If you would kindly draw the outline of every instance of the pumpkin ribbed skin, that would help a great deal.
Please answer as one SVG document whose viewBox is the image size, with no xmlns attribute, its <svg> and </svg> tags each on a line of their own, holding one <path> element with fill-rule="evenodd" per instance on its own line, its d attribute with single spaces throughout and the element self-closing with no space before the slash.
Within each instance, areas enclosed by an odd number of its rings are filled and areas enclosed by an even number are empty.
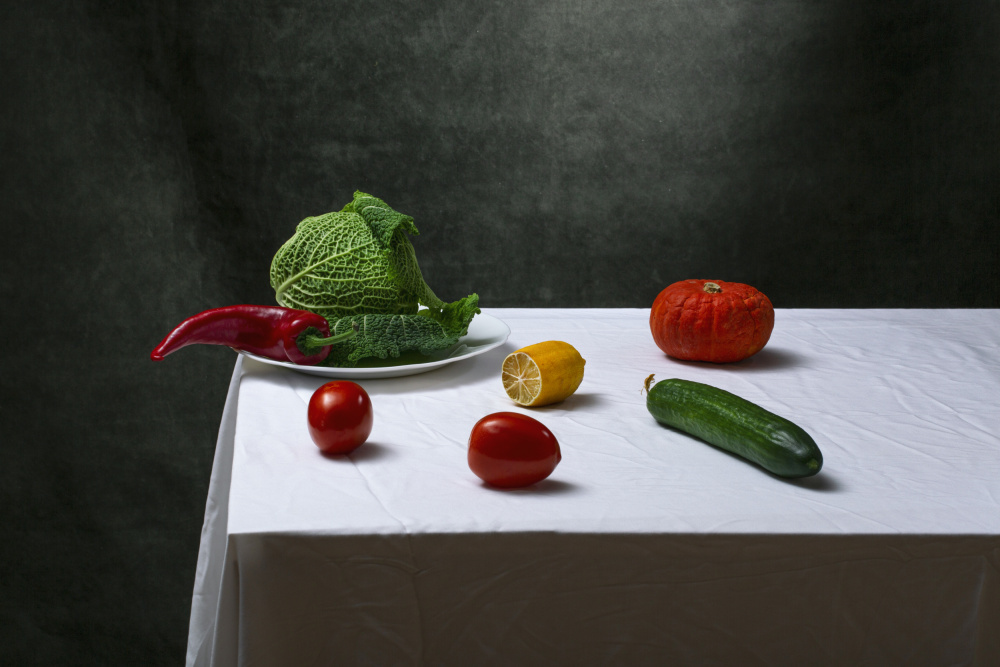
<svg viewBox="0 0 1000 667">
<path fill-rule="evenodd" d="M 676 359 L 724 363 L 739 361 L 759 352 L 768 342 L 774 326 L 774 309 L 768 297 L 750 285 L 714 280 L 689 279 L 677 282 L 665 288 L 654 301 L 650 315 L 650 326 L 654 341 L 663 352 Z"/>
</svg>

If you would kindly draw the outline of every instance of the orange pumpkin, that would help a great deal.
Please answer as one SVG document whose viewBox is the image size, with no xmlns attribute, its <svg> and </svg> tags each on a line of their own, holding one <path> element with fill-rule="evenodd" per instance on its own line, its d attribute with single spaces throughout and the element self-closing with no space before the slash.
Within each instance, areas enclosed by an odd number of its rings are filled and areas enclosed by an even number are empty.
<svg viewBox="0 0 1000 667">
<path fill-rule="evenodd" d="M 713 280 L 691 279 L 677 282 L 665 288 L 654 301 L 650 316 L 650 327 L 656 345 L 669 356 L 679 359 L 722 363 L 742 360 L 760 351 L 769 340 L 774 324 L 774 310 L 769 298 L 750 285 Z"/>
</svg>

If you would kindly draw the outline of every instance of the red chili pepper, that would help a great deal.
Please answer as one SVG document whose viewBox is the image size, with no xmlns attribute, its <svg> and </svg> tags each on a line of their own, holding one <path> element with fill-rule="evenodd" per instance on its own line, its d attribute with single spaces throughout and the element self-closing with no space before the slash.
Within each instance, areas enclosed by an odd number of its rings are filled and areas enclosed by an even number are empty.
<svg viewBox="0 0 1000 667">
<path fill-rule="evenodd" d="M 237 305 L 206 310 L 185 320 L 175 327 L 151 353 L 151 360 L 159 361 L 172 352 L 191 344 L 206 344 L 223 345 L 278 361 L 288 361 L 301 365 L 314 365 L 324 360 L 329 354 L 331 345 L 353 337 L 356 333 L 356 329 L 331 337 L 328 320 L 312 312 L 273 306 Z"/>
</svg>

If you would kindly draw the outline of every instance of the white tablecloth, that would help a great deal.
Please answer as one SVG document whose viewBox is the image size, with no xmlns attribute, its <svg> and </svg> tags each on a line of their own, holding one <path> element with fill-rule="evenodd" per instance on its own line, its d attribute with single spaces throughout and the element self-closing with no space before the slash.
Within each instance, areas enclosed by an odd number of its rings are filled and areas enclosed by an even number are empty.
<svg viewBox="0 0 1000 667">
<path fill-rule="evenodd" d="M 673 361 L 658 351 L 649 334 L 647 309 L 489 309 L 512 328 L 509 342 L 501 348 L 420 376 L 360 381 L 374 401 L 375 423 L 369 442 L 349 457 L 324 458 L 308 437 L 305 404 L 324 379 L 248 360 L 237 361 L 222 420 L 196 576 L 187 665 L 518 665 L 539 664 L 1000 665 L 1000 310 L 778 310 L 773 338 L 760 354 L 736 365 L 714 365 Z M 700 381 L 729 390 L 797 423 L 815 438 L 826 460 L 818 477 L 783 481 L 745 461 L 656 423 L 646 410 L 642 382 L 650 374 Z M 545 423 L 561 442 L 563 460 L 549 479 L 527 490 L 499 491 L 485 487 L 467 468 L 466 447 L 471 426 L 485 414 L 507 410 L 527 413 Z M 588 362 L 579 392 L 560 404 L 533 410 L 514 407 L 500 387 L 500 361 L 517 347 L 552 339 L 571 342 Z"/>
</svg>

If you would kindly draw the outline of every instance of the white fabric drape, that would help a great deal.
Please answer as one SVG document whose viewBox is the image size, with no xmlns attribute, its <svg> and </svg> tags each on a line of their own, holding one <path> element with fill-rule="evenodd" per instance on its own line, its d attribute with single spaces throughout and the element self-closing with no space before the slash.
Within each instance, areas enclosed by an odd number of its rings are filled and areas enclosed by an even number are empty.
<svg viewBox="0 0 1000 667">
<path fill-rule="evenodd" d="M 1000 438 L 1000 310 L 779 310 L 770 344 L 755 357 L 731 366 L 678 362 L 663 356 L 649 337 L 648 309 L 489 309 L 512 328 L 505 347 L 419 376 L 360 381 L 373 400 L 376 421 L 369 442 L 349 457 L 324 458 L 308 437 L 305 404 L 324 379 L 247 360 L 237 362 L 220 430 L 195 585 L 187 665 L 654 664 L 989 664 L 1000 656 Z M 656 422 L 646 411 L 643 381 L 650 374 L 701 381 L 733 392 L 803 426 L 824 452 L 824 470 L 816 477 L 790 482 Z M 473 423 L 488 413 L 507 410 L 530 414 L 554 431 L 564 458 L 550 478 L 530 489 L 500 492 L 483 486 L 467 467 L 465 448 Z M 518 408 L 503 394 L 499 369 L 503 356 L 518 347 L 553 338 L 573 344 L 587 361 L 584 384 L 564 403 L 533 410 Z"/>
</svg>

